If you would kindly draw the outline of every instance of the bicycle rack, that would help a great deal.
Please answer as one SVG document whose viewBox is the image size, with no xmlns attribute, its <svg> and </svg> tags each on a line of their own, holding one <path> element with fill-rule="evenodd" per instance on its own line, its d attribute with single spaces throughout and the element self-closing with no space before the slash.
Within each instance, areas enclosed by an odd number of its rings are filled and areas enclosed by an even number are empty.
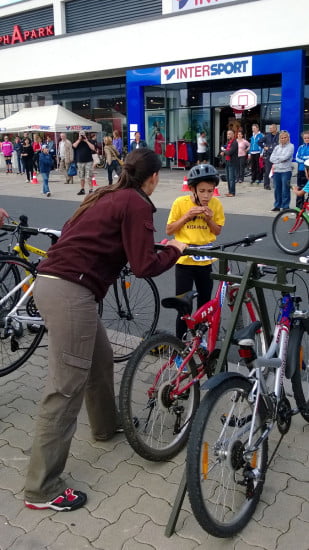
<svg viewBox="0 0 309 550">
<path fill-rule="evenodd" d="M 309 271 L 309 264 L 303 264 L 296 261 L 259 257 L 236 253 L 230 253 L 225 251 L 213 250 L 210 255 L 219 259 L 219 267 L 218 272 L 211 275 L 213 279 L 222 280 L 240 284 L 231 318 L 223 343 L 215 370 L 215 374 L 219 373 L 225 363 L 233 334 L 237 323 L 237 320 L 246 291 L 251 288 L 255 288 L 262 324 L 264 329 L 267 342 L 269 344 L 271 340 L 271 329 L 267 307 L 264 293 L 264 289 L 268 289 L 283 292 L 294 292 L 297 285 L 291 285 L 287 283 L 286 274 L 287 269 L 296 268 L 301 271 Z M 185 467 L 179 486 L 171 513 L 165 531 L 165 536 L 170 537 L 174 532 L 183 501 L 187 490 L 186 473 Z M 231 274 L 227 276 L 228 261 L 234 261 L 246 264 L 244 272 L 242 275 Z M 276 280 L 267 280 L 265 275 L 261 278 L 258 267 L 261 264 L 266 266 L 275 267 L 277 271 L 274 274 Z M 190 248 L 190 254 L 195 255 L 209 255 L 209 252 L 203 252 L 199 249 Z"/>
</svg>

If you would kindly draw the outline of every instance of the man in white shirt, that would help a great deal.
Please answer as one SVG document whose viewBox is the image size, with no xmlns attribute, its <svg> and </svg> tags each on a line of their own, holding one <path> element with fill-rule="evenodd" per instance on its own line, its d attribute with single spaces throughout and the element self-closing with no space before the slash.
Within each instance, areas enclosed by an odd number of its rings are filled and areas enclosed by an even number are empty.
<svg viewBox="0 0 309 550">
<path fill-rule="evenodd" d="M 197 162 L 198 164 L 202 164 L 207 163 L 208 157 L 207 153 L 208 151 L 208 145 L 206 137 L 206 132 L 202 131 L 199 136 L 197 140 Z"/>
</svg>

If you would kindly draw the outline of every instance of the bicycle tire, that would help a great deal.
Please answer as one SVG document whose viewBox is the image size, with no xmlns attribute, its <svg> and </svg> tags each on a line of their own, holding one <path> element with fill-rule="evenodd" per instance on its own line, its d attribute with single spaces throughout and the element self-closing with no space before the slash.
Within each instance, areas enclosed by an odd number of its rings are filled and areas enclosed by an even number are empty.
<svg viewBox="0 0 309 550">
<path fill-rule="evenodd" d="M 119 398 L 120 410 L 124 431 L 129 443 L 136 452 L 145 459 L 153 461 L 166 461 L 177 455 L 187 442 L 193 417 L 199 404 L 199 383 L 194 384 L 177 398 L 171 400 L 169 391 L 172 383 L 178 373 L 176 361 L 181 361 L 180 354 L 185 348 L 185 344 L 175 336 L 165 331 L 152 336 L 140 344 L 128 362 L 122 377 Z M 196 373 L 195 362 L 191 359 L 182 385 L 188 383 Z"/>
<path fill-rule="evenodd" d="M 17 290 L 15 295 L 9 298 L 0 308 L 1 323 L 0 326 L 0 377 L 5 376 L 17 369 L 26 362 L 40 344 L 44 335 L 45 329 L 43 325 L 36 327 L 30 323 L 13 321 L 11 334 L 7 335 L 4 326 L 4 321 L 7 314 L 17 302 L 17 297 L 21 295 L 22 291 Z M 15 256 L 8 255 L 0 256 L 0 275 L 7 265 L 13 267 L 7 273 L 11 279 L 7 278 L 6 282 L 1 282 L 1 275 L 0 278 L 0 298 L 2 299 L 7 293 L 8 288 L 12 290 L 16 284 L 13 279 L 18 272 L 18 283 L 25 277 L 25 271 L 30 272 L 33 277 L 37 276 L 34 266 L 26 261 Z M 19 308 L 18 313 L 22 315 L 30 309 L 35 311 L 35 305 L 32 297 L 30 296 L 25 304 Z"/>
<path fill-rule="evenodd" d="M 201 527 L 215 537 L 230 537 L 240 532 L 250 520 L 259 501 L 264 483 L 268 452 L 268 442 L 266 438 L 253 455 L 250 463 L 243 455 L 244 448 L 251 424 L 254 405 L 247 399 L 253 385 L 243 377 L 227 378 L 223 383 L 208 392 L 203 399 L 193 421 L 187 449 L 187 479 L 189 500 L 194 514 Z M 264 414 L 258 412 L 256 418 L 256 428 L 253 428 L 255 442 L 264 430 Z M 260 472 L 259 478 L 249 481 L 249 477 L 255 470 Z"/>
<path fill-rule="evenodd" d="M 293 373 L 291 380 L 294 397 L 297 405 L 303 418 L 309 423 L 309 335 L 301 321 L 297 326 L 293 327 L 290 333 L 288 351 L 288 361 L 291 362 L 291 366 Z"/>
<path fill-rule="evenodd" d="M 150 278 L 136 278 L 129 268 L 125 267 L 122 271 L 115 284 L 111 286 L 103 301 L 103 312 L 102 317 L 103 323 L 107 331 L 108 337 L 113 349 L 115 363 L 128 360 L 140 342 L 153 334 L 157 326 L 160 312 L 160 300 L 158 291 L 154 281 Z"/>
<path fill-rule="evenodd" d="M 272 235 L 277 246 L 283 251 L 292 255 L 299 255 L 306 251 L 309 247 L 309 225 L 308 221 L 304 215 L 302 217 L 302 221 L 298 229 L 292 233 L 289 233 L 294 225 L 299 211 L 292 209 L 288 209 L 280 212 L 275 218 L 272 225 Z"/>
</svg>

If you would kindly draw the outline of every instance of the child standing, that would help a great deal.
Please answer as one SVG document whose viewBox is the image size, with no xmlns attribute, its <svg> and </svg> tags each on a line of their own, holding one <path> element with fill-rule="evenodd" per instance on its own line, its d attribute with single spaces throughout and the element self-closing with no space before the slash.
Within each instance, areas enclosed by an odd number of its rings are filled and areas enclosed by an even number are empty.
<svg viewBox="0 0 309 550">
<path fill-rule="evenodd" d="M 218 171 L 210 164 L 201 164 L 191 169 L 188 176 L 188 185 L 192 194 L 176 198 L 173 204 L 167 222 L 166 233 L 190 246 L 203 246 L 215 241 L 225 223 L 225 219 L 223 207 L 219 199 L 213 196 L 214 190 L 219 182 Z M 210 274 L 212 270 L 211 265 L 214 260 L 209 258 L 190 256 L 181 256 L 177 261 L 175 270 L 176 282 L 176 295 L 182 294 L 191 290 L 194 282 L 198 295 L 197 304 L 198 308 L 210 300 L 213 284 Z M 176 322 L 176 335 L 181 339 L 186 331 L 186 323 L 178 316 Z"/>
<path fill-rule="evenodd" d="M 7 168 L 6 173 L 12 173 L 12 154 L 14 150 L 13 145 L 9 140 L 8 136 L 4 136 L 4 141 L 2 144 L 2 153 L 3 153 Z"/>
<path fill-rule="evenodd" d="M 49 178 L 50 172 L 53 167 L 53 160 L 49 153 L 49 149 L 47 145 L 43 145 L 42 151 L 39 155 L 39 169 L 43 179 L 43 194 L 47 196 L 45 197 L 50 197 L 51 195 L 49 188 Z"/>
</svg>

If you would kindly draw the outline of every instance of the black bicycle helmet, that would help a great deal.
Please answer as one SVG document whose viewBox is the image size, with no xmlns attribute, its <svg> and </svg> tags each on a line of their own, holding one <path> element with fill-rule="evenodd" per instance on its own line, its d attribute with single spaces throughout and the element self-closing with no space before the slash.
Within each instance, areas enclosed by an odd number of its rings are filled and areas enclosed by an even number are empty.
<svg viewBox="0 0 309 550">
<path fill-rule="evenodd" d="M 195 186 L 202 181 L 205 182 L 214 183 L 216 187 L 219 183 L 219 175 L 216 169 L 212 165 L 208 164 L 202 164 L 192 167 L 188 175 L 188 186 Z"/>
</svg>

